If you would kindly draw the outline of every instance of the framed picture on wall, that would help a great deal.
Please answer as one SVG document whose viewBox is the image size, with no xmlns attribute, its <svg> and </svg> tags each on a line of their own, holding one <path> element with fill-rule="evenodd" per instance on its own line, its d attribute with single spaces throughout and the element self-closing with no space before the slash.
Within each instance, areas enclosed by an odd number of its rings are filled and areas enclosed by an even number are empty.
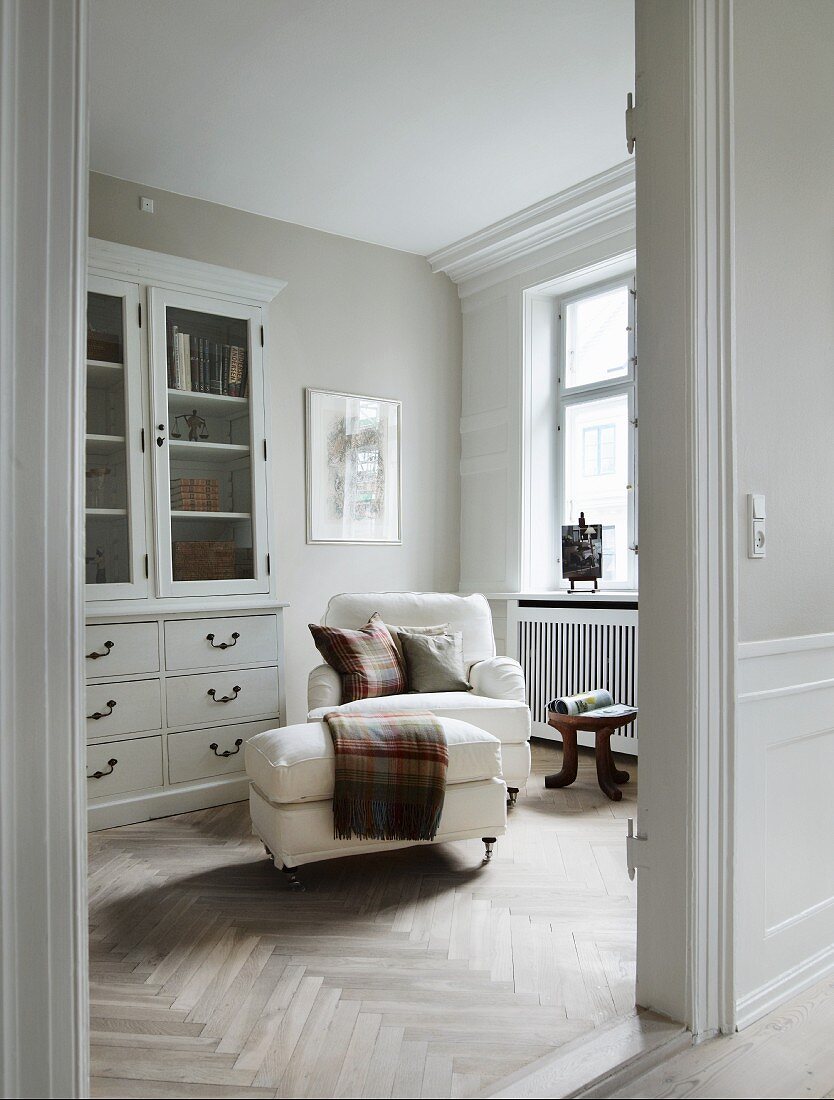
<svg viewBox="0 0 834 1100">
<path fill-rule="evenodd" d="M 399 401 L 307 388 L 306 394 L 307 543 L 362 543 L 395 544 L 401 542 L 401 405 Z"/>
</svg>

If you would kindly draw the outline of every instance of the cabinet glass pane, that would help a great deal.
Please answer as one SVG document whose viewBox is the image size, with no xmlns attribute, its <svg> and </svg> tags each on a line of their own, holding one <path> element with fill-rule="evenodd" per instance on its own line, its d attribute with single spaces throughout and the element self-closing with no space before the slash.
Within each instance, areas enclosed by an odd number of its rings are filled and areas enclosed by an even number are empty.
<svg viewBox="0 0 834 1100">
<path fill-rule="evenodd" d="M 124 355 L 124 300 L 120 297 L 99 293 L 88 293 L 87 368 L 86 402 L 87 408 L 85 480 L 86 484 L 85 508 L 86 526 L 86 581 L 90 584 L 130 583 L 131 567 L 126 432 L 126 397 Z"/>
<path fill-rule="evenodd" d="M 254 578 L 252 513 L 253 501 L 249 367 L 249 323 L 243 319 L 170 306 L 166 307 L 166 340 L 172 577 L 173 581 L 229 581 Z"/>
</svg>

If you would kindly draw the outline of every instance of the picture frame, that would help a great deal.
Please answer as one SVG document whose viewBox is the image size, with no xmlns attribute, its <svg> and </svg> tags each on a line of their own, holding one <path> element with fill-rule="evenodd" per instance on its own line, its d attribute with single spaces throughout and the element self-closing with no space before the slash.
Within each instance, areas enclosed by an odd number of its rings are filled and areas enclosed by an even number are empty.
<svg viewBox="0 0 834 1100">
<path fill-rule="evenodd" d="M 401 401 L 341 392 L 306 388 L 306 499 L 308 544 L 362 544 L 395 545 L 402 543 L 401 488 Z"/>
</svg>

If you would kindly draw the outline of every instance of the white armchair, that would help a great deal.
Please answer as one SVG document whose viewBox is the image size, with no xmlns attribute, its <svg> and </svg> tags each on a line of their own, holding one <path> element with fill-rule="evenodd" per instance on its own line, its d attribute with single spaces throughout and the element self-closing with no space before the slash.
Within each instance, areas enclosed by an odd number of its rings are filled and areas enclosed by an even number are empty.
<svg viewBox="0 0 834 1100">
<path fill-rule="evenodd" d="M 310 674 L 308 684 L 308 721 L 320 721 L 325 713 L 335 710 L 357 713 L 370 713 L 389 710 L 428 710 L 440 717 L 456 718 L 494 734 L 502 743 L 503 774 L 511 801 L 515 801 L 518 790 L 525 785 L 530 772 L 530 752 L 529 741 L 531 722 L 522 669 L 512 658 L 496 656 L 491 614 L 486 598 L 479 594 L 463 597 L 447 593 L 386 592 L 343 594 L 331 598 L 321 625 L 359 629 L 376 611 L 386 623 L 406 627 L 421 627 L 444 623 L 462 634 L 464 660 L 472 692 L 413 693 L 341 703 L 341 679 L 328 665 L 319 665 Z"/>
</svg>

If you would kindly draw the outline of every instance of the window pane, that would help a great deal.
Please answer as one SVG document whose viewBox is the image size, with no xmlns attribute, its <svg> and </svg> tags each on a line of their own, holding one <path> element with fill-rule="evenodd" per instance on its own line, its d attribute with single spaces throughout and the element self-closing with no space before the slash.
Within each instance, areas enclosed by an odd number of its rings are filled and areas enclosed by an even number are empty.
<svg viewBox="0 0 834 1100">
<path fill-rule="evenodd" d="M 629 493 L 629 436 L 628 395 L 619 395 L 567 405 L 565 413 L 565 511 L 562 523 L 577 524 L 580 512 L 584 512 L 586 523 L 613 529 L 604 531 L 603 546 L 603 580 L 625 582 L 629 580 L 628 517 Z"/>
<path fill-rule="evenodd" d="M 566 363 L 565 388 L 572 388 L 615 379 L 628 374 L 628 337 L 629 289 L 627 285 L 621 285 L 570 303 L 564 309 L 566 328 Z"/>
</svg>

